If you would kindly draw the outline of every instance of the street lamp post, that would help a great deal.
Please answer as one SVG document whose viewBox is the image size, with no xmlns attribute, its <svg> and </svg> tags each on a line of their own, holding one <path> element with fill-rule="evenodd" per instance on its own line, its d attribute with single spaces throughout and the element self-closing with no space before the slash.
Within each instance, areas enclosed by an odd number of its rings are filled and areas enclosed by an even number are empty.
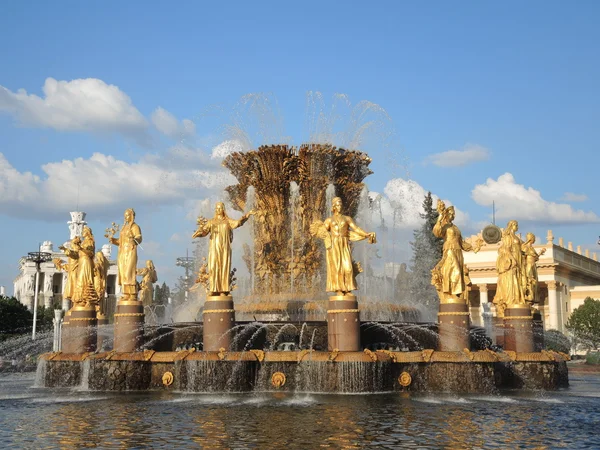
<svg viewBox="0 0 600 450">
<path fill-rule="evenodd" d="M 51 260 L 52 256 L 51 253 L 38 251 L 36 252 L 29 252 L 26 258 L 27 260 L 36 264 L 35 287 L 34 299 L 33 318 L 32 340 L 35 340 L 36 336 L 37 314 L 38 302 L 39 280 L 40 268 L 40 264 Z M 41 251 L 41 245 L 40 248 Z"/>
</svg>

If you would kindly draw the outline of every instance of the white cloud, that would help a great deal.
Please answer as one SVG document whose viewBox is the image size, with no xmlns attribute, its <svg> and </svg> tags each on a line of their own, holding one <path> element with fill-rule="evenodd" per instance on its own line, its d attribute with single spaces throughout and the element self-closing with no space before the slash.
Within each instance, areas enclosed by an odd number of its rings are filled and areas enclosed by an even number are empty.
<svg viewBox="0 0 600 450">
<path fill-rule="evenodd" d="M 466 144 L 462 150 L 451 150 L 431 155 L 427 157 L 426 161 L 440 167 L 462 167 L 477 162 L 488 160 L 491 156 L 491 152 L 486 148 L 482 146 L 474 144 Z"/>
<path fill-rule="evenodd" d="M 163 134 L 175 139 L 180 139 L 195 135 L 196 130 L 194 122 L 188 119 L 184 119 L 181 123 L 169 112 L 161 107 L 159 107 L 151 114 L 151 120 L 156 129 Z"/>
<path fill-rule="evenodd" d="M 181 235 L 179 233 L 175 233 L 170 237 L 169 241 L 176 242 L 181 241 L 182 239 Z"/>
<path fill-rule="evenodd" d="M 569 192 L 565 192 L 565 193 L 560 199 L 560 200 L 568 202 L 583 202 L 588 200 L 588 196 L 584 194 L 577 194 Z"/>
<path fill-rule="evenodd" d="M 36 176 L 28 172 L 21 173 L 14 168 L 0 152 L 0 213 L 16 217 L 43 217 L 47 219 L 62 219 L 65 211 L 69 211 L 78 203 L 83 210 L 97 216 L 106 216 L 131 205 L 163 205 L 182 204 L 202 198 L 220 196 L 224 188 L 235 181 L 231 175 L 203 152 L 197 149 L 184 149 L 178 145 L 161 156 L 147 156 L 136 162 L 127 162 L 97 152 L 89 158 L 46 163 L 41 168 L 45 176 Z"/>
<path fill-rule="evenodd" d="M 494 201 L 496 208 L 496 218 L 506 220 L 522 220 L 540 223 L 592 223 L 599 222 L 600 218 L 593 212 L 574 209 L 571 205 L 552 202 L 543 199 L 540 192 L 531 187 L 527 188 L 523 185 L 517 183 L 512 174 L 506 172 L 496 180 L 488 178 L 484 184 L 476 185 L 471 194 L 474 201 L 479 205 L 491 207 Z"/>
<path fill-rule="evenodd" d="M 43 97 L 27 93 L 23 88 L 14 92 L 0 85 L 0 112 L 8 113 L 24 126 L 50 128 L 60 131 L 75 131 L 102 134 L 117 134 L 136 141 L 140 145 L 147 146 L 151 143 L 150 126 L 149 122 L 133 104 L 131 98 L 117 87 L 95 78 L 77 79 L 69 81 L 60 81 L 48 77 L 42 87 Z M 158 131 L 175 140 L 195 135 L 195 123 L 188 119 L 179 122 L 171 113 L 160 107 L 151 114 L 151 122 Z"/>
<path fill-rule="evenodd" d="M 230 154 L 236 152 L 242 152 L 250 149 L 239 140 L 233 140 L 227 140 L 214 147 L 212 151 L 211 158 L 220 159 L 224 158 Z"/>
<path fill-rule="evenodd" d="M 393 226 L 394 222 L 394 209 L 396 209 L 396 228 L 404 228 L 415 229 L 423 224 L 423 219 L 419 216 L 423 211 L 423 202 L 428 191 L 414 180 L 407 180 L 400 178 L 389 180 L 384 189 L 384 195 L 380 198 L 382 214 L 387 226 Z M 455 223 L 460 227 L 469 226 L 469 215 L 455 207 L 456 217 Z M 439 197 L 432 193 L 434 209 Z M 446 205 L 450 206 L 452 202 L 445 200 Z M 371 193 L 372 198 L 378 195 L 375 193 Z"/>
<path fill-rule="evenodd" d="M 47 127 L 62 131 L 82 131 L 102 133 L 115 133 L 139 140 L 147 139 L 147 121 L 134 105 L 129 97 L 116 86 L 107 84 L 101 80 L 92 78 L 67 81 L 58 81 L 52 78 L 47 78 L 42 89 L 44 94 L 43 98 L 33 94 L 29 94 L 23 89 L 13 92 L 0 85 L 0 110 L 9 113 L 24 125 L 36 127 Z"/>
</svg>

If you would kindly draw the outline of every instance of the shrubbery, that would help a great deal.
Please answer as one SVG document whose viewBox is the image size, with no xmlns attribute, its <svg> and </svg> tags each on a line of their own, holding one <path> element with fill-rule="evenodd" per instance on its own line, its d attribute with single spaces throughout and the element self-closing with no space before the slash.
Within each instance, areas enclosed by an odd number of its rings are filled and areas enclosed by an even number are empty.
<svg viewBox="0 0 600 450">
<path fill-rule="evenodd" d="M 566 354 L 570 354 L 572 345 L 571 340 L 566 335 L 559 331 L 554 329 L 544 331 L 544 342 L 546 350 L 552 350 L 557 352 L 561 352 Z"/>
</svg>

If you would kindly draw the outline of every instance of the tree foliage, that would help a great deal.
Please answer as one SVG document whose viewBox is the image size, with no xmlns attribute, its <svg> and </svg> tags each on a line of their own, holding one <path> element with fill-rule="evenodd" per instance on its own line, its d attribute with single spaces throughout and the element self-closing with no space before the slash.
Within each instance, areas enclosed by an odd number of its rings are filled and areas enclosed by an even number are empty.
<svg viewBox="0 0 600 450">
<path fill-rule="evenodd" d="M 170 289 L 164 281 L 162 285 L 156 285 L 154 291 L 154 304 L 159 305 L 165 305 L 168 303 L 168 299 L 171 295 Z"/>
<path fill-rule="evenodd" d="M 600 346 L 600 301 L 587 297 L 582 305 L 575 309 L 571 315 L 566 326 L 568 330 L 572 333 L 575 340 L 578 345 L 589 350 L 597 350 Z"/>
<path fill-rule="evenodd" d="M 185 294 L 193 284 L 190 283 L 190 279 L 186 279 L 186 277 L 178 277 L 175 288 L 171 291 L 171 296 L 174 307 L 184 303 L 186 299 Z"/>
<path fill-rule="evenodd" d="M 415 230 L 413 234 L 414 240 L 411 244 L 413 251 L 413 256 L 411 260 L 411 272 L 412 270 L 410 294 L 412 298 L 416 301 L 430 307 L 436 307 L 438 303 L 438 297 L 435 289 L 431 284 L 431 271 L 437 262 L 441 259 L 442 255 L 443 240 L 434 236 L 432 231 L 439 214 L 434 207 L 431 192 L 428 191 L 423 202 L 423 213 L 419 214 L 424 221 L 421 227 Z"/>
<path fill-rule="evenodd" d="M 17 334 L 23 334 L 31 332 L 33 315 L 29 310 L 14 297 L 8 297 L 0 296 L 0 340 L 3 336 Z"/>
</svg>

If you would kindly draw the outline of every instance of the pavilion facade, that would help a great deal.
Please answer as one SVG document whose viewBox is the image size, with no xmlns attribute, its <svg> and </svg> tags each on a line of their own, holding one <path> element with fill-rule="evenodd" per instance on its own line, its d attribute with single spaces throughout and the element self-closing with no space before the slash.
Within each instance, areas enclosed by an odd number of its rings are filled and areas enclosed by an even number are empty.
<svg viewBox="0 0 600 450">
<path fill-rule="evenodd" d="M 561 237 L 556 244 L 551 229 L 547 234 L 545 243 L 533 245 L 538 253 L 545 247 L 545 254 L 541 256 L 537 264 L 539 283 L 539 309 L 543 319 L 545 330 L 554 329 L 564 332 L 570 314 L 581 305 L 587 296 L 600 300 L 600 264 L 596 253 L 592 253 L 588 250 L 583 251 L 579 245 L 575 250 L 571 242 L 565 246 Z M 469 294 L 469 302 L 473 324 L 481 326 L 489 326 L 490 318 L 497 316 L 493 302 L 497 285 L 496 261 L 500 244 L 484 244 L 478 253 L 464 252 L 464 259 L 472 283 Z"/>
</svg>

